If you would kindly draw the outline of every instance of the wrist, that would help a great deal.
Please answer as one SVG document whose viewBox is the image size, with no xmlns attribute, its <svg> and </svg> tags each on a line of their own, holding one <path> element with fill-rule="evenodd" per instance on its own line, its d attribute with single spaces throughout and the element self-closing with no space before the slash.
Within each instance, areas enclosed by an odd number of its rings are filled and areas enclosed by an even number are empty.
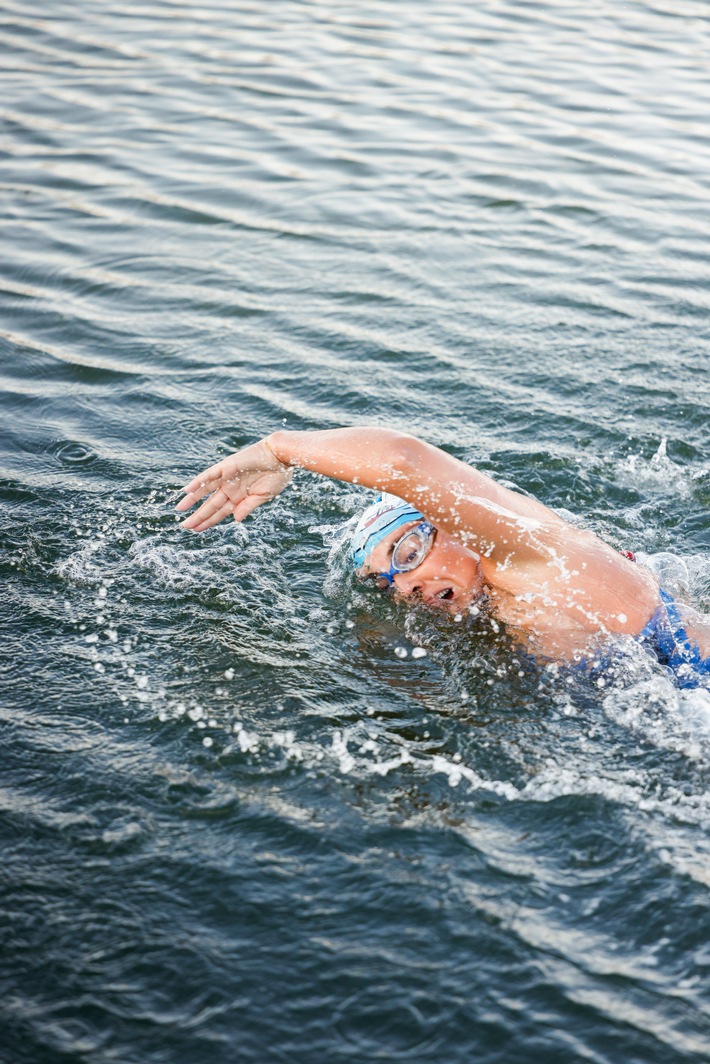
<svg viewBox="0 0 710 1064">
<path fill-rule="evenodd" d="M 262 442 L 269 453 L 279 465 L 286 466 L 290 465 L 288 453 L 283 446 L 283 442 L 280 438 L 283 434 L 279 432 L 275 432 L 262 439 Z"/>
</svg>

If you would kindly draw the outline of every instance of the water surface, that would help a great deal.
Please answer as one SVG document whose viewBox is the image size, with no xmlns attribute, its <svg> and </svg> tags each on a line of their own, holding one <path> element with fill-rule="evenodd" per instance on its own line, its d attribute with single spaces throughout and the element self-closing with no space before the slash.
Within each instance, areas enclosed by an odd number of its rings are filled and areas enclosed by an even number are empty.
<svg viewBox="0 0 710 1064">
<path fill-rule="evenodd" d="M 363 506 L 364 492 L 302 474 L 288 493 L 248 522 L 192 538 L 178 529 L 172 509 L 180 484 L 218 456 L 276 429 L 375 423 L 414 432 L 581 520 L 614 545 L 639 550 L 701 609 L 710 610 L 708 418 L 710 13 L 700 0 L 578 4 L 564 2 L 239 3 L 54 1 L 41 16 L 6 0 L 0 6 L 2 253 L 0 257 L 0 553 L 6 609 L 2 612 L 2 946 L 0 1045 L 7 1064 L 426 1062 L 684 1064 L 710 1059 L 709 694 L 683 691 L 641 654 L 594 682 L 520 664 L 488 627 L 405 613 L 356 589 L 326 534 Z"/>
</svg>

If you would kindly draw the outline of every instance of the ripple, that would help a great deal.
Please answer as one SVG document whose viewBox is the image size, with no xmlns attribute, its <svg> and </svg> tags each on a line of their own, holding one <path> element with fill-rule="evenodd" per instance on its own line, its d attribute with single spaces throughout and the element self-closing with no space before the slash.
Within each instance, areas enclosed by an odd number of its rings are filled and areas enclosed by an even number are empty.
<svg viewBox="0 0 710 1064">
<path fill-rule="evenodd" d="M 95 461 L 98 456 L 87 445 L 75 440 L 69 440 L 65 441 L 59 441 L 49 448 L 49 452 L 61 462 L 70 466 L 77 465 L 88 465 Z"/>
</svg>

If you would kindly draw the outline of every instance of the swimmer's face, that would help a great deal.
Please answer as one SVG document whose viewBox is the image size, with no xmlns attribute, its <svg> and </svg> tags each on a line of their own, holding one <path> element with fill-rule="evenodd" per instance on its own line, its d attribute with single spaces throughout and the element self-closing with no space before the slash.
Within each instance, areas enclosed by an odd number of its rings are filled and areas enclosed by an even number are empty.
<svg viewBox="0 0 710 1064">
<path fill-rule="evenodd" d="M 475 602 L 483 592 L 483 579 L 478 556 L 444 531 L 437 530 L 436 536 L 429 552 L 419 566 L 407 572 L 396 573 L 393 578 L 393 586 L 397 598 L 416 598 L 433 607 L 442 608 L 454 613 L 459 612 Z M 395 530 L 375 547 L 360 572 L 365 576 L 388 572 L 390 568 L 393 548 L 409 527 L 416 527 L 416 521 L 410 526 L 403 526 Z"/>
</svg>

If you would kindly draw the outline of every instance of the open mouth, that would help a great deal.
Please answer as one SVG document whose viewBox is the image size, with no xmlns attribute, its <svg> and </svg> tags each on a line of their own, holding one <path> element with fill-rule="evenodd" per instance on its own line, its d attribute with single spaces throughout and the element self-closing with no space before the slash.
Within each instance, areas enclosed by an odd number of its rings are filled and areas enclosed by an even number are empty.
<svg viewBox="0 0 710 1064">
<path fill-rule="evenodd" d="M 436 607 L 442 605 L 447 605 L 457 599 L 457 591 L 452 587 L 448 586 L 443 588 L 436 592 L 427 592 L 422 589 L 415 589 L 410 592 L 402 592 L 394 586 L 390 589 L 395 595 L 395 599 L 407 601 L 412 604 L 416 602 L 419 602 L 429 607 Z"/>
</svg>

